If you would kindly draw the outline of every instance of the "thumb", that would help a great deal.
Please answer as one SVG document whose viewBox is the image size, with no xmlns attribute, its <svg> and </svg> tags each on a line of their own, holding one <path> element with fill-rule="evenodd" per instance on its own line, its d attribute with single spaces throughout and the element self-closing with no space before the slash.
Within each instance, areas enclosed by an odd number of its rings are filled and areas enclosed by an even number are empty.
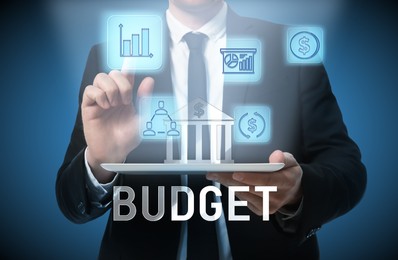
<svg viewBox="0 0 398 260">
<path fill-rule="evenodd" d="M 285 164 L 284 168 L 288 168 L 296 166 L 298 166 L 298 164 L 296 160 L 292 154 L 285 152 L 283 152 L 279 150 L 275 150 L 269 157 L 269 162 L 272 163 L 283 163 Z"/>
</svg>

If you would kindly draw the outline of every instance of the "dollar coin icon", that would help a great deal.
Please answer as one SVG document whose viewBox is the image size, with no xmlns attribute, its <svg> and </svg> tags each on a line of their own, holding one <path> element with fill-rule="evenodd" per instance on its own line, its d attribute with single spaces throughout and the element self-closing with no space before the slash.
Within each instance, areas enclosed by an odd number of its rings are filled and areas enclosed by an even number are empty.
<svg viewBox="0 0 398 260">
<path fill-rule="evenodd" d="M 302 31 L 297 33 L 291 38 L 290 43 L 290 49 L 293 55 L 298 58 L 300 59 L 307 60 L 312 58 L 317 55 L 320 49 L 320 41 L 318 37 L 314 34 L 310 32 L 306 31 Z"/>
</svg>

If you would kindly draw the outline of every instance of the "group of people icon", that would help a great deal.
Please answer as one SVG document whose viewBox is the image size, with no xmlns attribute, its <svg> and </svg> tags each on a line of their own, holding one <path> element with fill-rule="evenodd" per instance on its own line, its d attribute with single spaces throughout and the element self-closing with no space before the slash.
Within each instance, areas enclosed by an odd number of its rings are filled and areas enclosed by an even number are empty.
<svg viewBox="0 0 398 260">
<path fill-rule="evenodd" d="M 164 101 L 160 100 L 162 101 L 158 101 L 158 107 L 151 119 L 150 121 L 146 122 L 146 128 L 143 132 L 143 136 L 146 137 L 151 137 L 156 136 L 162 134 L 166 134 L 166 136 L 170 136 L 173 137 L 178 136 L 181 134 L 180 133 L 177 129 L 177 125 L 175 121 L 171 118 L 168 112 L 164 107 L 165 107 Z M 171 129 L 166 132 L 166 126 L 165 128 L 158 131 L 153 130 L 153 121 L 158 119 L 155 118 L 158 117 L 162 117 L 158 120 L 165 120 L 161 118 L 164 118 L 166 115 L 167 119 L 166 120 L 170 121 L 169 128 Z M 166 124 L 161 124 L 164 125 Z"/>
</svg>

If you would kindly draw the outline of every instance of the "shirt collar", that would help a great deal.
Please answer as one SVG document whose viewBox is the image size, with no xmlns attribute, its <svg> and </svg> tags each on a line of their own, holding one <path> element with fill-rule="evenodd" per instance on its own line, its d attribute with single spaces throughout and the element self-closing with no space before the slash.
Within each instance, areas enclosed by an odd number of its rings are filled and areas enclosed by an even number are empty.
<svg viewBox="0 0 398 260">
<path fill-rule="evenodd" d="M 183 39 L 184 35 L 190 32 L 194 32 L 206 34 L 209 38 L 211 40 L 215 41 L 221 38 L 225 34 L 226 30 L 226 24 L 227 14 L 228 8 L 226 2 L 221 9 L 216 16 L 215 16 L 209 21 L 199 29 L 194 31 L 180 22 L 180 21 L 175 18 L 169 10 L 166 11 L 166 19 L 170 33 L 171 39 L 174 43 L 178 43 Z"/>
</svg>

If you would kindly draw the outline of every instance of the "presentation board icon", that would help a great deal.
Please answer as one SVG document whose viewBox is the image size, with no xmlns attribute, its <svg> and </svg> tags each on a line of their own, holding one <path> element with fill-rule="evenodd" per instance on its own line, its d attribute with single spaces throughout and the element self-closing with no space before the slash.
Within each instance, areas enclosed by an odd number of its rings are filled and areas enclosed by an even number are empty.
<svg viewBox="0 0 398 260">
<path fill-rule="evenodd" d="M 165 96 L 167 97 L 145 97 L 140 100 L 140 134 L 143 139 L 161 139 L 165 140 L 169 137 L 173 137 L 178 138 L 180 137 L 181 128 L 177 121 L 175 110 L 174 98 Z"/>
<path fill-rule="evenodd" d="M 220 48 L 220 54 L 222 62 L 222 72 L 224 76 L 224 81 L 234 83 L 245 83 L 256 82 L 260 80 L 262 75 L 262 66 L 261 62 L 262 50 L 261 42 L 257 39 L 228 39 L 227 41 L 226 48 Z"/>
<path fill-rule="evenodd" d="M 249 49 L 241 48 L 223 48 L 219 51 L 223 54 L 223 74 L 253 74 L 255 66 L 254 65 L 254 56 L 258 50 L 254 48 Z"/>
<path fill-rule="evenodd" d="M 107 23 L 107 64 L 110 69 L 125 69 L 138 71 L 142 70 L 147 71 L 158 70 L 161 68 L 163 60 L 163 42 L 162 21 L 159 16 L 151 15 L 116 15 L 109 17 Z"/>
<path fill-rule="evenodd" d="M 322 28 L 318 27 L 293 27 L 288 30 L 287 41 L 287 58 L 289 63 L 308 64 L 317 64 L 322 62 L 324 58 L 324 51 L 323 32 Z"/>
<path fill-rule="evenodd" d="M 270 141 L 271 135 L 271 111 L 269 107 L 265 106 L 239 106 L 235 108 L 234 113 L 235 124 L 234 127 L 234 138 L 235 142 L 252 143 L 266 143 Z"/>
</svg>

